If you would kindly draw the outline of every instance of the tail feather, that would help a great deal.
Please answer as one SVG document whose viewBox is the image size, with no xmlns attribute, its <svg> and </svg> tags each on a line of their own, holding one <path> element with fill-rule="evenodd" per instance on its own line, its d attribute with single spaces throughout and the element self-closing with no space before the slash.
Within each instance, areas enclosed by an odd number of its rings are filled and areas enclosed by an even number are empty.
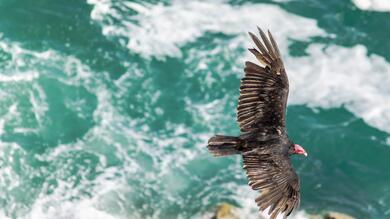
<svg viewBox="0 0 390 219">
<path fill-rule="evenodd" d="M 209 152 L 215 156 L 225 156 L 234 154 L 238 154 L 240 153 L 241 141 L 238 137 L 226 136 L 217 135 L 213 137 L 208 141 L 208 148 Z"/>
</svg>

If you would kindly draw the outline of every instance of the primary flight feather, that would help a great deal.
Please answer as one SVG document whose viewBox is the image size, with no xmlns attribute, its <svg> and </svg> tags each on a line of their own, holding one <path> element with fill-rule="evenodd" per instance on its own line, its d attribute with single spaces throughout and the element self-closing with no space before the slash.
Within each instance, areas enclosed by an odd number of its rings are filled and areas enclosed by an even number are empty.
<svg viewBox="0 0 390 219">
<path fill-rule="evenodd" d="M 277 44 L 268 30 L 268 36 L 259 28 L 260 39 L 253 34 L 249 33 L 257 48 L 248 49 L 257 59 L 260 65 L 247 61 L 244 69 L 245 75 L 241 80 L 240 93 L 237 110 L 237 120 L 241 133 L 239 137 L 217 135 L 211 138 L 208 143 L 209 152 L 215 156 L 223 156 L 237 154 L 242 154 L 244 166 L 251 188 L 255 190 L 260 190 L 260 195 L 255 200 L 261 211 L 269 208 L 268 212 L 272 219 L 276 218 L 278 214 L 284 214 L 286 218 L 300 203 L 300 186 L 299 179 L 292 166 L 289 156 L 293 154 L 302 154 L 308 156 L 304 149 L 290 140 L 287 134 L 285 122 L 286 108 L 289 90 L 289 84 L 288 79 Z"/>
</svg>

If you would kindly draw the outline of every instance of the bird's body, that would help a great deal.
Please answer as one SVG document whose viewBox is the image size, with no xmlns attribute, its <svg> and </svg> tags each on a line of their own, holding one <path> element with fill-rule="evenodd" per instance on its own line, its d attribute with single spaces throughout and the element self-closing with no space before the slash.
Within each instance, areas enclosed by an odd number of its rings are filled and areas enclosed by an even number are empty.
<svg viewBox="0 0 390 219">
<path fill-rule="evenodd" d="M 300 195 L 299 179 L 292 167 L 289 156 L 293 154 L 302 154 L 307 155 L 302 147 L 292 142 L 288 137 L 285 122 L 286 108 L 289 89 L 289 85 L 287 75 L 280 54 L 278 47 L 271 34 L 268 31 L 268 37 L 259 29 L 260 34 L 263 41 L 262 43 L 254 34 L 249 33 L 258 49 L 249 49 L 255 56 L 262 66 L 249 62 L 245 62 L 245 76 L 241 79 L 240 94 L 237 110 L 237 119 L 241 132 L 240 136 L 236 137 L 217 135 L 211 138 L 208 143 L 209 152 L 216 156 L 224 156 L 236 154 L 241 154 L 243 158 L 244 168 L 246 171 L 249 181 L 249 185 L 255 190 L 260 190 L 261 195 L 255 200 L 261 211 L 270 208 L 269 213 L 273 219 L 280 213 L 284 213 L 286 217 L 299 205 Z"/>
</svg>

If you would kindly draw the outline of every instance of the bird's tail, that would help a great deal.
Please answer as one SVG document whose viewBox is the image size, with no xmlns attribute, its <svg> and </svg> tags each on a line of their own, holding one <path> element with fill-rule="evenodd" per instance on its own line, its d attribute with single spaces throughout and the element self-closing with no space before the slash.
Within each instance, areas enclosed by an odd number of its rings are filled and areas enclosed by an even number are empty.
<svg viewBox="0 0 390 219">
<path fill-rule="evenodd" d="M 239 154 L 242 143 L 242 140 L 238 137 L 237 137 L 217 135 L 209 139 L 208 144 L 208 148 L 209 152 L 215 156 L 225 156 L 235 154 Z"/>
</svg>

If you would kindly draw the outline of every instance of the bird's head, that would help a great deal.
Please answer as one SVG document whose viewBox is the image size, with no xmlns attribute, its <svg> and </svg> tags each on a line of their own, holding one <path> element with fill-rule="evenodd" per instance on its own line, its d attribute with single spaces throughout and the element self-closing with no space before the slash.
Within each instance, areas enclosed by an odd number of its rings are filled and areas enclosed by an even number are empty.
<svg viewBox="0 0 390 219">
<path fill-rule="evenodd" d="M 301 154 L 305 156 L 306 158 L 308 154 L 307 153 L 303 147 L 297 144 L 293 144 L 292 147 L 293 145 L 292 150 L 293 148 L 292 153 L 295 154 L 299 154 L 297 155 Z"/>
</svg>

